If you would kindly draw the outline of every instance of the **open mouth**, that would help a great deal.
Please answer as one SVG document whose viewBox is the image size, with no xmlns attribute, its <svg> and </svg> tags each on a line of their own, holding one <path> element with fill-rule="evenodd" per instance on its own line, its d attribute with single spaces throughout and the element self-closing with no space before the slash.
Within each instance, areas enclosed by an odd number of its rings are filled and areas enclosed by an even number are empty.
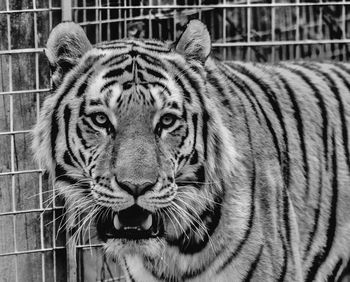
<svg viewBox="0 0 350 282">
<path fill-rule="evenodd" d="M 119 212 L 109 211 L 102 212 L 103 216 L 97 221 L 97 231 L 99 236 L 101 240 L 106 241 L 109 239 L 115 239 L 120 238 L 132 240 L 147 239 L 159 237 L 163 236 L 164 232 L 164 228 L 160 217 L 155 214 L 143 209 L 136 205 Z"/>
</svg>

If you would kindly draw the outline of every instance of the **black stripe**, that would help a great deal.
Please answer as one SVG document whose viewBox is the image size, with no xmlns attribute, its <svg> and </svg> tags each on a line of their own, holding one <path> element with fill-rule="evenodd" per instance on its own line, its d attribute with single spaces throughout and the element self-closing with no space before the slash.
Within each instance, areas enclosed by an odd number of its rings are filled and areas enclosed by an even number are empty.
<svg viewBox="0 0 350 282">
<path fill-rule="evenodd" d="M 338 102 L 339 111 L 341 119 L 342 134 L 343 142 L 343 147 L 345 152 L 347 165 L 348 166 L 348 170 L 350 170 L 350 161 L 349 142 L 347 124 L 346 120 L 344 103 L 343 102 L 340 94 L 334 82 L 335 81 L 332 81 L 334 88 L 334 92 L 336 96 L 336 98 Z M 350 85 L 348 81 L 346 79 L 341 73 L 334 69 L 331 70 L 342 80 L 342 81 L 348 89 L 349 93 L 350 91 Z M 329 74 L 325 74 L 326 76 L 330 78 Z"/>
<path fill-rule="evenodd" d="M 64 153 L 63 160 L 65 164 L 72 166 L 74 166 L 73 162 L 68 152 L 69 151 L 65 151 Z"/>
<path fill-rule="evenodd" d="M 103 66 L 109 65 L 107 66 L 110 67 L 115 66 L 115 65 L 124 63 L 126 60 L 130 58 L 126 54 L 122 54 L 118 53 L 117 55 L 114 55 L 108 58 L 103 62 L 100 64 Z"/>
<path fill-rule="evenodd" d="M 246 67 L 248 66 L 239 65 L 239 69 L 243 75 L 247 76 L 251 80 L 259 87 L 267 98 L 276 116 L 280 126 L 282 130 L 282 134 L 285 147 L 285 150 L 282 151 L 281 159 L 282 167 L 283 177 L 285 181 L 287 188 L 289 187 L 290 175 L 290 168 L 289 147 L 288 136 L 284 119 L 277 97 L 269 85 L 259 78 Z M 270 74 L 272 79 L 273 75 Z"/>
<path fill-rule="evenodd" d="M 345 114 L 345 109 L 344 104 L 343 102 L 337 86 L 335 82 L 329 74 L 323 71 L 321 71 L 321 68 L 317 65 L 312 65 L 309 63 L 307 64 L 303 64 L 303 66 L 312 70 L 320 74 L 325 77 L 328 83 L 327 83 L 331 90 L 331 93 L 334 93 L 336 99 L 338 103 L 338 110 L 339 110 L 341 126 L 342 130 L 343 148 L 345 152 L 347 167 L 348 165 L 348 170 L 350 170 L 350 156 L 348 140 L 348 135 L 347 124 Z M 346 80 L 337 70 L 333 69 L 332 70 L 333 72 L 338 75 L 342 79 L 344 83 L 348 84 L 348 90 L 350 86 Z"/>
<path fill-rule="evenodd" d="M 64 169 L 62 165 L 57 164 L 55 167 L 55 181 L 62 181 L 67 183 L 71 185 L 74 184 L 76 184 L 78 181 L 68 174 L 66 170 Z"/>
<path fill-rule="evenodd" d="M 224 262 L 216 272 L 219 273 L 223 271 L 237 256 L 242 250 L 244 245 L 246 244 L 251 233 L 253 226 L 255 214 L 255 202 L 256 180 L 256 167 L 255 156 L 254 152 L 255 152 L 252 140 L 252 134 L 250 128 L 247 112 L 243 103 L 240 98 L 243 108 L 246 128 L 251 155 L 252 169 L 251 174 L 252 174 L 250 178 L 251 182 L 249 191 L 251 191 L 251 195 L 250 210 L 249 218 L 247 222 L 247 226 L 245 230 L 245 233 L 242 239 L 236 248 L 231 254 Z"/>
<path fill-rule="evenodd" d="M 296 120 L 297 124 L 298 135 L 299 135 L 301 151 L 302 155 L 304 172 L 304 176 L 306 180 L 306 193 L 309 194 L 310 185 L 309 164 L 307 158 L 307 152 L 304 133 L 304 126 L 300 108 L 299 108 L 295 93 L 290 85 L 283 76 L 282 74 L 276 73 L 276 74 L 282 83 L 292 103 L 292 108 L 294 112 L 294 119 Z"/>
<path fill-rule="evenodd" d="M 282 234 L 280 230 L 278 230 L 279 235 L 282 243 L 283 256 L 282 267 L 280 274 L 277 280 L 279 282 L 283 282 L 285 278 L 287 272 L 288 260 L 287 247 Z"/>
<path fill-rule="evenodd" d="M 83 138 L 81 129 L 80 128 L 78 124 L 77 124 L 76 128 L 76 132 L 79 139 L 84 148 L 84 149 L 88 149 L 92 147 L 90 146 L 88 146 L 86 140 Z"/>
<path fill-rule="evenodd" d="M 339 273 L 339 271 L 342 265 L 343 262 L 344 261 L 340 258 L 336 264 L 333 270 L 332 269 L 332 273 L 328 275 L 327 282 L 333 282 L 337 281 L 336 279 Z"/>
<path fill-rule="evenodd" d="M 240 78 L 234 75 L 233 75 L 232 71 L 228 69 L 225 65 L 221 64 L 220 65 L 218 61 L 218 67 L 221 72 L 222 75 L 233 85 L 238 88 L 238 89 L 245 97 L 249 103 L 255 114 L 255 116 L 260 124 L 261 124 L 260 116 L 257 110 L 256 106 L 252 100 L 251 95 L 252 91 L 250 87 L 243 82 Z M 240 94 L 229 84 L 226 85 L 231 89 L 231 94 L 236 94 L 236 95 Z M 229 76 L 228 75 L 229 72 L 233 77 Z M 249 93 L 246 92 L 249 91 Z"/>
<path fill-rule="evenodd" d="M 321 162 L 320 160 L 318 172 L 319 170 L 319 189 L 318 194 L 317 207 L 315 210 L 314 218 L 313 223 L 313 227 L 308 236 L 308 242 L 306 246 L 305 251 L 303 258 L 304 262 L 305 261 L 309 258 L 309 254 L 311 247 L 312 244 L 314 240 L 314 237 L 317 231 L 320 215 L 322 201 L 323 183 L 323 177 L 322 160 Z"/>
<path fill-rule="evenodd" d="M 276 149 L 277 154 L 280 165 L 281 165 L 281 149 L 279 143 L 279 138 L 278 138 L 270 119 L 268 117 L 258 98 L 256 96 L 252 90 L 245 81 L 244 81 L 236 75 L 235 80 L 231 80 L 231 82 L 235 82 L 236 86 L 239 82 L 241 85 L 241 89 L 246 89 L 249 93 L 249 96 L 253 98 L 258 106 L 265 119 L 267 127 L 271 134 L 272 140 Z M 248 94 L 243 90 L 242 91 L 242 92 L 247 98 L 248 100 Z M 239 70 L 235 70 L 239 72 L 241 71 Z"/>
<path fill-rule="evenodd" d="M 91 78 L 93 71 L 90 71 L 82 83 L 79 87 L 77 93 L 77 97 L 81 97 L 85 92 L 88 85 L 88 80 Z"/>
<path fill-rule="evenodd" d="M 82 100 L 79 111 L 79 117 L 85 115 L 86 101 L 86 97 L 83 97 Z"/>
<path fill-rule="evenodd" d="M 131 274 L 127 263 L 125 259 L 124 260 L 125 270 L 127 274 L 127 275 L 131 282 L 136 282 L 132 275 Z"/>
<path fill-rule="evenodd" d="M 322 135 L 324 150 L 326 168 L 328 171 L 328 116 L 326 106 L 322 96 L 319 90 L 308 76 L 300 70 L 284 65 L 279 65 L 279 66 L 284 68 L 297 75 L 311 88 L 314 93 L 315 96 L 318 101 L 318 106 L 319 106 L 322 118 Z"/>
<path fill-rule="evenodd" d="M 335 65 L 348 74 L 350 74 L 350 69 L 345 66 L 344 63 L 338 62 L 333 62 L 334 66 Z"/>
<path fill-rule="evenodd" d="M 209 84 L 210 82 L 213 87 L 213 88 L 217 90 L 218 95 L 222 97 L 220 100 L 220 101 L 224 108 L 228 109 L 230 115 L 232 115 L 234 112 L 233 106 L 231 104 L 230 97 L 227 96 L 226 90 L 224 86 L 222 85 L 221 84 L 220 77 L 218 76 L 218 72 L 210 72 L 212 71 L 208 69 L 207 71 L 208 75 L 208 78 Z"/>
<path fill-rule="evenodd" d="M 330 205 L 330 213 L 328 222 L 328 226 L 326 236 L 327 236 L 325 245 L 315 256 L 312 263 L 311 267 L 308 269 L 307 274 L 306 281 L 313 281 L 316 276 L 319 269 L 327 258 L 331 250 L 335 235 L 336 231 L 337 215 L 338 188 L 338 178 L 337 155 L 337 151 L 334 131 L 333 130 L 332 139 L 333 150 L 332 161 L 332 177 L 333 175 L 332 184 L 332 193 Z"/>
<path fill-rule="evenodd" d="M 180 89 L 181 88 L 184 95 L 185 100 L 189 103 L 192 103 L 192 98 L 191 94 L 187 89 L 183 83 L 179 78 L 175 76 L 175 83 L 179 85 Z"/>
<path fill-rule="evenodd" d="M 220 221 L 221 217 L 221 212 L 223 195 L 219 195 L 214 198 L 214 207 L 210 204 L 208 204 L 200 216 L 200 220 L 206 229 L 206 232 L 199 241 L 196 235 L 190 231 L 193 230 L 197 230 L 200 228 L 202 229 L 197 221 L 195 222 L 191 222 L 191 226 L 183 233 L 178 238 L 174 239 L 167 239 L 167 243 L 171 246 L 176 246 L 181 254 L 186 254 L 186 255 L 199 253 L 207 246 L 211 236 L 216 229 Z M 187 279 L 192 278 L 199 274 L 196 272 L 192 272 L 184 275 Z M 191 212 L 190 210 L 186 212 Z"/>
<path fill-rule="evenodd" d="M 208 123 L 210 119 L 210 117 L 206 109 L 203 106 L 202 121 L 202 132 L 203 144 L 204 150 L 203 155 L 205 160 L 207 160 L 207 156 L 208 148 L 207 150 L 208 136 Z"/>
<path fill-rule="evenodd" d="M 193 146 L 191 154 L 190 165 L 194 165 L 195 164 L 198 162 L 198 153 L 195 147 L 196 147 L 197 141 L 197 137 L 198 119 L 198 114 L 193 114 L 192 117 L 194 135 Z"/>
<path fill-rule="evenodd" d="M 159 79 L 163 79 L 166 80 L 166 77 L 160 72 L 154 69 L 147 67 L 144 68 L 147 73 Z"/>
<path fill-rule="evenodd" d="M 81 150 L 79 148 L 79 155 L 83 163 L 86 165 L 86 160 Z"/>
<path fill-rule="evenodd" d="M 247 282 L 251 281 L 252 278 L 255 271 L 256 271 L 258 263 L 259 263 L 260 259 L 263 249 L 264 245 L 262 245 L 259 250 L 259 252 L 256 257 L 254 261 L 252 263 L 249 269 L 249 270 L 244 278 L 243 282 Z"/>
<path fill-rule="evenodd" d="M 152 52 L 161 53 L 169 53 L 172 52 L 168 49 L 164 48 L 147 48 L 146 46 L 142 46 L 141 48 L 148 51 Z M 139 53 L 139 50 L 138 51 Z"/>
<path fill-rule="evenodd" d="M 71 115 L 71 111 L 68 105 L 66 105 L 64 111 L 65 132 L 66 143 L 66 147 L 68 151 L 69 155 L 73 160 L 75 163 L 81 167 L 82 167 L 78 160 L 74 154 L 71 148 L 69 140 L 69 130 L 70 124 L 69 126 Z"/>
<path fill-rule="evenodd" d="M 179 84 L 183 91 L 186 99 L 190 104 L 192 100 L 191 92 L 188 91 L 186 86 L 189 85 L 192 89 L 194 93 L 200 93 L 201 89 L 196 80 L 196 79 L 191 76 L 190 75 L 189 68 L 184 68 L 176 62 L 174 61 L 169 61 L 170 65 L 171 64 L 172 68 L 176 70 L 175 77 L 174 76 L 175 83 Z"/>
<path fill-rule="evenodd" d="M 60 96 L 57 100 L 55 107 L 52 114 L 51 130 L 50 134 L 51 142 L 51 151 L 52 159 L 56 160 L 56 151 L 55 153 L 56 140 L 58 133 L 59 129 L 58 122 L 59 117 L 57 116 L 58 110 L 60 106 L 62 101 L 67 95 L 74 86 L 79 78 L 84 74 L 86 74 L 92 67 L 95 62 L 100 59 L 104 55 L 100 55 L 95 57 L 90 57 L 85 60 L 86 65 L 81 69 L 83 70 L 78 70 L 76 74 L 75 75 L 70 77 L 69 79 L 65 84 L 64 90 L 63 90 L 61 95 Z"/>
<path fill-rule="evenodd" d="M 126 68 L 116 68 L 118 69 L 113 69 L 107 72 L 103 77 L 103 79 L 106 79 L 113 78 L 121 76 L 125 72 Z"/>
<path fill-rule="evenodd" d="M 139 58 L 140 58 L 148 64 L 164 69 L 164 66 L 160 60 L 147 54 L 141 54 Z"/>
</svg>

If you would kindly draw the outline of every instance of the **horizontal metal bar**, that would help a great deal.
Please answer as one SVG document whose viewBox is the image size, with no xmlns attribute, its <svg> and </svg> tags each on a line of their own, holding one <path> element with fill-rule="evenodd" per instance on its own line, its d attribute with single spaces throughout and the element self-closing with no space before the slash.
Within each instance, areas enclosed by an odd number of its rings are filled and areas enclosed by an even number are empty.
<svg viewBox="0 0 350 282">
<path fill-rule="evenodd" d="M 10 256 L 17 255 L 30 254 L 34 253 L 51 252 L 51 251 L 64 249 L 67 247 L 63 246 L 58 246 L 60 247 L 50 248 L 46 248 L 34 250 L 20 251 L 13 252 L 3 253 L 0 254 L 0 257 Z"/>
<path fill-rule="evenodd" d="M 1 95 L 5 95 L 22 94 L 30 94 L 34 93 L 34 94 L 38 93 L 42 93 L 49 92 L 52 90 L 48 88 L 43 88 L 45 89 L 38 89 L 22 90 L 14 91 L 0 92 L 0 97 Z"/>
<path fill-rule="evenodd" d="M 77 245 L 74 247 L 81 249 L 85 249 L 85 248 L 87 249 L 92 248 L 96 248 L 103 247 L 103 244 L 90 244 L 92 245 L 86 244 L 82 244 L 84 245 Z"/>
<path fill-rule="evenodd" d="M 168 10 L 175 9 L 205 9 L 209 8 L 213 9 L 234 8 L 248 8 L 261 7 L 291 7 L 314 6 L 330 6 L 328 5 L 337 6 L 349 6 L 350 2 L 316 2 L 318 3 L 310 2 L 303 2 L 301 3 L 253 3 L 231 4 L 224 4 L 202 5 L 148 5 L 138 6 L 140 5 L 134 6 L 131 5 L 127 6 L 112 6 L 108 7 L 100 6 L 78 7 L 76 6 L 71 9 L 76 10 L 112 10 L 141 9 L 170 9 Z"/>
<path fill-rule="evenodd" d="M 21 130 L 17 131 L 13 131 L 5 132 L 0 132 L 0 136 L 8 135 L 21 134 L 30 133 L 33 131 L 31 130 Z"/>
<path fill-rule="evenodd" d="M 27 49 L 22 49 L 4 50 L 0 50 L 0 55 L 10 55 L 17 54 L 34 53 L 43 53 L 45 48 L 25 48 Z"/>
<path fill-rule="evenodd" d="M 2 14 L 6 14 L 23 13 L 33 13 L 38 12 L 55 11 L 59 11 L 62 9 L 59 7 L 54 7 L 50 8 L 42 8 L 32 9 L 14 10 L 2 10 L 0 11 L 0 15 Z"/>
<path fill-rule="evenodd" d="M 8 176 L 21 174 L 36 173 L 42 173 L 45 171 L 41 169 L 36 169 L 34 170 L 28 170 L 18 171 L 2 172 L 0 173 L 0 177 L 3 176 Z"/>
<path fill-rule="evenodd" d="M 23 214 L 30 213 L 41 212 L 39 213 L 54 210 L 61 210 L 65 208 L 62 206 L 57 206 L 55 207 L 50 207 L 39 209 L 20 210 L 13 211 L 0 213 L 0 217 L 3 216 L 7 216 Z"/>
<path fill-rule="evenodd" d="M 122 281 L 126 281 L 126 280 L 125 276 L 119 276 L 121 277 L 113 278 L 109 278 L 101 280 L 97 280 L 97 282 L 115 282 Z"/>
<path fill-rule="evenodd" d="M 350 39 L 334 39 L 330 40 L 308 40 L 286 41 L 269 41 L 253 42 L 255 41 L 247 42 L 237 42 L 217 43 L 213 43 L 212 46 L 215 47 L 243 47 L 268 46 L 289 45 L 300 45 L 321 44 L 327 44 L 344 43 L 348 44 L 350 43 Z"/>
</svg>

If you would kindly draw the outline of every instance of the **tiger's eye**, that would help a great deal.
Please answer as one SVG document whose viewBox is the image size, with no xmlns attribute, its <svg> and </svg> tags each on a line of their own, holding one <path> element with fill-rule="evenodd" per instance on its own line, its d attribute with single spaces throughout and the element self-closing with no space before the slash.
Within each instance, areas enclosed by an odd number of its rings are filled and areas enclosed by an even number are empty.
<svg viewBox="0 0 350 282">
<path fill-rule="evenodd" d="M 93 122 L 97 125 L 100 126 L 106 126 L 109 122 L 108 117 L 103 113 L 97 113 L 92 116 L 92 117 Z"/>
<path fill-rule="evenodd" d="M 175 115 L 171 114 L 165 114 L 165 115 L 161 117 L 160 122 L 163 128 L 168 128 L 172 126 L 175 122 L 177 119 L 177 117 Z"/>
</svg>

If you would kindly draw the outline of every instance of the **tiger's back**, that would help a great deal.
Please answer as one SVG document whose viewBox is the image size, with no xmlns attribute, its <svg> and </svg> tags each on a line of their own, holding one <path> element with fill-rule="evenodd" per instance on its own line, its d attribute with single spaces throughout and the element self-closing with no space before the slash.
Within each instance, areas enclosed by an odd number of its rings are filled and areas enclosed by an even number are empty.
<svg viewBox="0 0 350 282">
<path fill-rule="evenodd" d="M 55 93 L 45 101 L 40 120 L 34 132 L 34 149 L 38 158 L 55 178 L 58 189 L 77 213 L 86 218 L 85 222 L 94 221 L 107 253 L 118 258 L 129 281 L 337 281 L 349 262 L 350 252 L 350 150 L 349 146 L 350 84 L 350 65 L 341 63 L 288 62 L 271 65 L 237 62 L 221 62 L 210 57 L 210 37 L 203 24 L 193 20 L 173 49 L 161 42 L 128 40 L 103 44 L 93 48 L 80 28 L 71 24 L 61 24 L 49 38 L 48 54 L 54 73 Z"/>
<path fill-rule="evenodd" d="M 335 280 L 346 266 L 349 257 L 349 227 L 350 211 L 348 202 L 350 195 L 349 180 L 349 144 L 348 140 L 350 107 L 350 65 L 345 63 L 287 62 L 272 65 L 236 62 L 209 64 L 208 71 L 210 84 L 216 89 L 217 103 L 222 108 L 222 112 L 227 111 L 227 120 L 236 136 L 238 127 L 239 133 L 235 140 L 240 148 L 245 148 L 245 160 L 250 159 L 251 167 L 260 167 L 254 171 L 255 179 L 271 177 L 271 179 L 259 180 L 264 184 L 255 191 L 256 209 L 251 216 L 263 217 L 267 234 L 273 229 L 276 237 L 281 236 L 282 249 L 287 253 L 293 251 L 293 240 L 297 240 L 293 252 L 299 257 L 302 268 L 302 275 L 305 281 L 321 281 L 324 272 Z M 271 224 L 276 221 L 276 217 L 282 226 L 272 228 Z M 237 111 L 241 112 L 238 119 L 229 116 Z M 272 194 L 279 200 L 279 207 L 271 198 Z M 277 188 L 274 192 L 271 184 L 277 182 Z M 281 171 L 275 180 L 276 171 Z M 266 222 L 265 218 L 270 218 L 270 223 Z"/>
</svg>

